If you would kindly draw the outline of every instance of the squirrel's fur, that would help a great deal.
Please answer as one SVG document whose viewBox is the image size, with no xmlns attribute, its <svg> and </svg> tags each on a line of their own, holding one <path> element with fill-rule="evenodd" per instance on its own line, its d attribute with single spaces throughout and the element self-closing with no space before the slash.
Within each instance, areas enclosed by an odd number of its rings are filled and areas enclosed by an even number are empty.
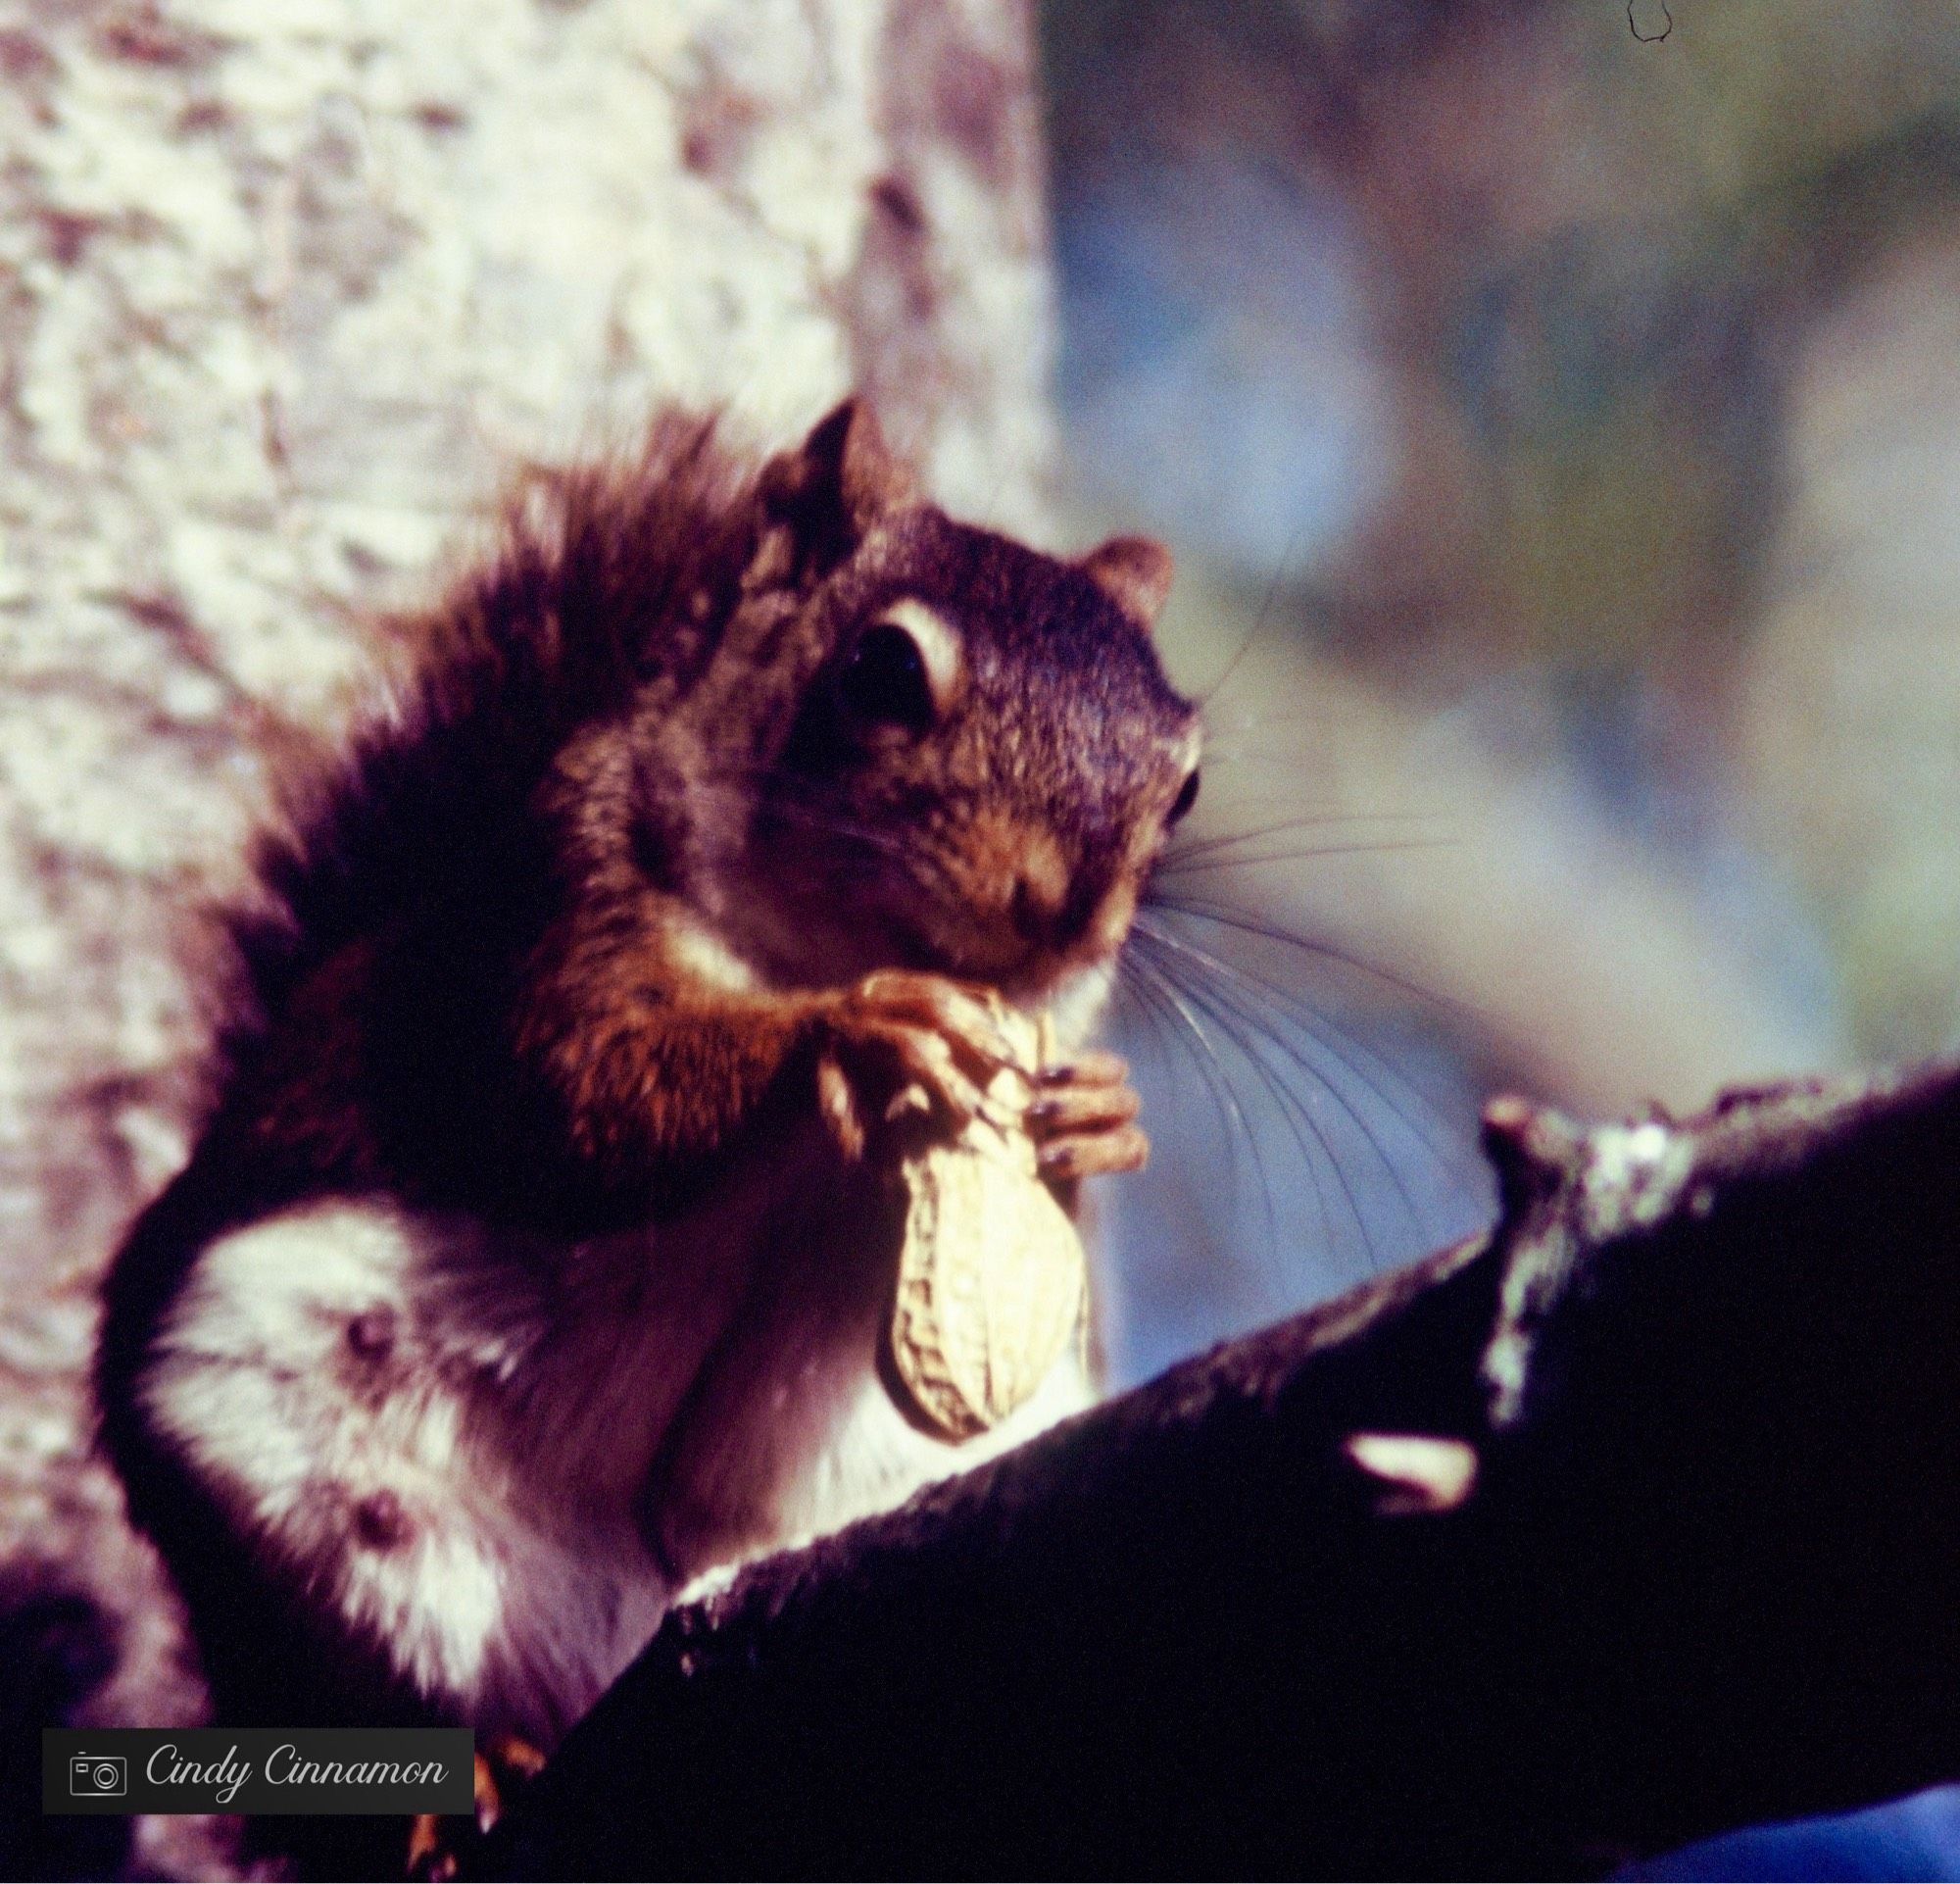
<svg viewBox="0 0 1960 1884">
<path fill-rule="evenodd" d="M 985 988 L 1082 1020 L 1102 988 L 1197 752 L 1195 714 L 1164 680 L 1146 633 L 1169 571 L 1155 547 L 1124 539 L 1072 564 L 957 523 L 918 499 L 860 406 L 846 404 L 796 450 L 760 464 L 727 447 L 710 421 L 663 417 L 632 463 L 528 477 L 511 506 L 500 548 L 405 631 L 404 671 L 332 768 L 302 782 L 257 857 L 259 893 L 229 926 L 236 967 L 216 1100 L 188 1167 L 138 1221 L 110 1277 L 97 1378 L 105 1434 L 137 1520 L 157 1539 L 185 1596 L 221 1721 L 455 1719 L 550 1744 L 618 1670 L 686 1578 L 889 1502 L 971 1457 L 909 1424 L 879 1381 L 874 1354 L 890 1296 L 880 1136 L 895 1092 L 922 1081 L 941 1116 L 968 1099 L 988 1061 Z M 1047 1166 L 1058 1182 L 1142 1156 L 1119 1067 L 1084 1055 Z M 1065 1366 L 991 1447 L 1081 1402 L 1083 1381 Z"/>
</svg>

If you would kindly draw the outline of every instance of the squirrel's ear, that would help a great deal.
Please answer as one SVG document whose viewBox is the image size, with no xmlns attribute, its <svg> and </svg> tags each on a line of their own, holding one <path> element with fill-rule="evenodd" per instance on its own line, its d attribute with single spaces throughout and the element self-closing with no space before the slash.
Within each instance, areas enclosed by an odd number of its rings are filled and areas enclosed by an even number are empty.
<svg viewBox="0 0 1960 1884">
<path fill-rule="evenodd" d="M 791 528 L 799 551 L 798 564 L 827 568 L 844 559 L 883 513 L 908 500 L 914 488 L 910 470 L 892 453 L 867 403 L 854 394 L 819 421 L 799 448 L 770 460 L 761 472 L 760 493 L 770 516 Z"/>
<path fill-rule="evenodd" d="M 1082 559 L 1080 567 L 1124 614 L 1146 630 L 1152 626 L 1167 598 L 1174 576 L 1174 562 L 1171 552 L 1153 539 L 1124 536 L 1110 539 Z"/>
</svg>

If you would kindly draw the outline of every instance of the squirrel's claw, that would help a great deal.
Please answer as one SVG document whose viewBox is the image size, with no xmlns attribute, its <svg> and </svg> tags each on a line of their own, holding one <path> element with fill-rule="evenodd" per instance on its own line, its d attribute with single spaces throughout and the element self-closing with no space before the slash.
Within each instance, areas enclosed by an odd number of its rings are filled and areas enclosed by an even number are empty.
<svg viewBox="0 0 1960 1884">
<path fill-rule="evenodd" d="M 545 1755 L 516 1734 L 504 1733 L 492 1736 L 487 1754 L 477 1754 L 474 1762 L 474 1801 L 477 1825 L 481 1832 L 489 1832 L 502 1816 L 506 1806 L 545 1765 Z"/>
<path fill-rule="evenodd" d="M 1102 1049 L 1086 1049 L 1047 1063 L 1035 1073 L 1035 1083 L 1045 1089 L 1128 1088 L 1129 1065 L 1118 1055 Z"/>
<path fill-rule="evenodd" d="M 827 1124 L 848 1157 L 863 1157 L 869 1142 L 915 1112 L 953 1131 L 988 1109 L 989 1103 L 980 1087 L 959 1068 L 943 1039 L 925 1028 L 899 1022 L 860 1019 L 842 1030 L 823 1054 L 818 1070 L 819 1103 Z"/>
<path fill-rule="evenodd" d="M 405 1877 L 414 1884 L 446 1884 L 458 1874 L 458 1856 L 442 1817 L 433 1813 L 420 1813 L 412 1820 L 405 1864 Z"/>
<path fill-rule="evenodd" d="M 1037 1155 L 1039 1170 L 1044 1177 L 1055 1181 L 1140 1170 L 1149 1163 L 1150 1139 L 1143 1129 L 1133 1124 L 1105 1130 L 1078 1133 L 1053 1139 L 1039 1147 Z"/>
<path fill-rule="evenodd" d="M 1089 1051 L 1044 1067 L 1037 1078 L 1039 1092 L 1024 1114 L 1025 1126 L 1036 1147 L 1039 1167 L 1044 1176 L 1056 1181 L 1142 1169 L 1149 1159 L 1149 1137 L 1136 1123 L 1142 1100 L 1128 1082 L 1128 1066 L 1119 1057 L 1105 1052 Z"/>
<path fill-rule="evenodd" d="M 412 1822 L 405 1870 L 407 1878 L 422 1884 L 446 1884 L 458 1874 L 462 1856 L 473 1840 L 487 1834 L 502 1817 L 507 1802 L 543 1767 L 546 1759 L 536 1748 L 514 1734 L 493 1735 L 486 1752 L 476 1753 L 473 1763 L 473 1819 L 446 1818 L 432 1813 L 417 1814 Z"/>
<path fill-rule="evenodd" d="M 1003 1025 L 1006 1004 L 995 989 L 943 976 L 902 969 L 873 971 L 846 999 L 878 1018 L 928 1029 L 941 1038 L 963 1070 L 984 1080 L 1003 1067 L 1019 1067 L 1021 1062 Z"/>
<path fill-rule="evenodd" d="M 1002 1124 L 1018 1123 L 1020 1112 L 988 1093 L 988 1083 L 1005 1066 L 1025 1072 L 997 1016 L 1004 1007 L 996 992 L 909 970 L 880 970 L 842 997 L 828 1023 L 830 1036 L 818 1066 L 818 1097 L 825 1121 L 849 1158 L 862 1157 L 869 1142 L 915 1113 L 942 1129 L 954 1132 L 978 1116 Z"/>
</svg>

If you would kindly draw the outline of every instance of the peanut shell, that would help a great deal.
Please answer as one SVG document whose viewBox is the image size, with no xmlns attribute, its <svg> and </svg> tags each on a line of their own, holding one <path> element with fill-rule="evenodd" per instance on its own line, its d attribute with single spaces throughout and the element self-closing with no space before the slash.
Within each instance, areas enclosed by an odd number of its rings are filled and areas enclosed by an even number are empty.
<svg viewBox="0 0 1960 1884">
<path fill-rule="evenodd" d="M 1038 1174 L 1034 1148 L 1024 1131 L 976 1117 L 956 1138 L 905 1159 L 900 1170 L 907 1202 L 892 1330 L 893 1357 L 900 1379 L 921 1417 L 952 1439 L 968 1439 L 998 1424 L 1032 1397 L 1077 1329 L 1086 1302 L 1086 1260 L 1076 1228 Z M 1009 1013 L 1006 1026 L 1031 1069 L 1041 1062 L 1044 1043 L 1031 1021 Z M 1001 1097 L 1026 1096 L 1018 1073 L 999 1073 L 993 1091 Z"/>
</svg>

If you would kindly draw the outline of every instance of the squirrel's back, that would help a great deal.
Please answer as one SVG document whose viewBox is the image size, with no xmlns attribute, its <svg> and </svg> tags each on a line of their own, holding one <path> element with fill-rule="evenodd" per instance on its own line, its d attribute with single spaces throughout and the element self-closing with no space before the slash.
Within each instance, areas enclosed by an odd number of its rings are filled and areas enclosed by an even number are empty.
<svg viewBox="0 0 1960 1884">
<path fill-rule="evenodd" d="M 288 770 L 279 783 L 279 807 L 254 847 L 255 891 L 222 916 L 239 973 L 221 1023 L 228 1065 L 306 979 L 345 948 L 398 920 L 405 907 L 479 886 L 556 754 L 577 725 L 616 708 L 652 681 L 681 694 L 710 656 L 754 550 L 756 461 L 727 447 L 716 420 L 670 411 L 656 419 L 639 453 L 569 470 L 533 470 L 505 503 L 495 549 L 461 577 L 437 606 L 396 623 L 387 706 L 363 718 L 338 753 Z"/>
<path fill-rule="evenodd" d="M 215 1001 L 210 1108 L 189 1165 L 140 1217 L 109 1276 L 94 1376 L 104 1441 L 121 1472 L 135 1520 L 161 1543 L 194 1611 L 227 1614 L 238 1628 L 198 1628 L 211 1673 L 230 1692 L 225 1645 L 283 1639 L 297 1661 L 343 1656 L 332 1641 L 311 1642 L 304 1606 L 248 1576 L 248 1557 L 202 1479 L 158 1434 L 139 1389 L 157 1332 L 201 1250 L 313 1189 L 312 1174 L 269 1155 L 231 1116 L 277 1045 L 283 1019 L 308 989 L 425 910 L 477 900 L 498 877 L 515 886 L 527 806 L 554 755 L 579 724 L 611 710 L 652 680 L 682 692 L 708 656 L 753 547 L 756 463 L 725 445 L 715 420 L 672 412 L 657 418 L 640 452 L 567 471 L 532 471 L 504 504 L 492 552 L 468 568 L 435 606 L 393 623 L 387 683 L 340 745 L 288 762 L 250 859 L 252 886 L 203 925 Z M 379 1690 L 366 1697 L 369 1712 L 400 1708 Z"/>
</svg>

